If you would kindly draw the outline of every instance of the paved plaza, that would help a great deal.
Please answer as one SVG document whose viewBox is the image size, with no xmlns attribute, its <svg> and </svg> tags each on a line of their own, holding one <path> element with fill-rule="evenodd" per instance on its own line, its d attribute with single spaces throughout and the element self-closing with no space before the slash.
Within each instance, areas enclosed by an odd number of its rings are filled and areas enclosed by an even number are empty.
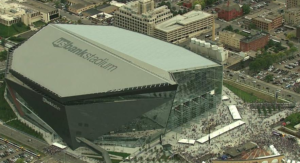
<svg viewBox="0 0 300 163">
<path fill-rule="evenodd" d="M 230 99 L 227 101 L 223 101 L 219 106 L 216 112 L 209 112 L 201 117 L 199 117 L 168 133 L 163 138 L 163 144 L 172 144 L 172 151 L 179 154 L 190 162 L 199 162 L 203 161 L 203 156 L 210 154 L 212 155 L 213 159 L 222 155 L 226 148 L 237 146 L 250 141 L 255 142 L 266 153 L 272 154 L 268 147 L 273 144 L 277 150 L 288 159 L 292 159 L 296 160 L 299 158 L 300 150 L 298 143 L 294 143 L 290 140 L 271 135 L 273 130 L 270 126 L 276 123 L 281 119 L 286 117 L 295 111 L 299 110 L 299 106 L 293 109 L 285 109 L 267 118 L 260 118 L 257 110 L 250 109 L 250 105 L 245 103 L 239 98 L 225 87 L 223 87 L 223 95 L 227 95 Z M 208 129 L 210 125 L 211 133 L 234 122 L 233 118 L 228 109 L 227 105 L 236 105 L 240 114 L 242 119 L 246 124 L 231 130 L 213 139 L 211 139 L 210 144 L 208 142 L 201 144 L 196 141 L 194 145 L 184 144 L 177 143 L 181 139 L 196 140 L 208 134 Z M 151 160 L 158 157 L 154 152 L 135 152 L 133 156 L 138 157 L 142 157 L 144 161 L 137 161 L 140 162 L 144 162 L 147 158 Z M 152 144 L 152 148 L 158 147 L 159 149 L 158 141 L 157 141 Z M 145 161 L 149 163 L 153 161 Z"/>
</svg>

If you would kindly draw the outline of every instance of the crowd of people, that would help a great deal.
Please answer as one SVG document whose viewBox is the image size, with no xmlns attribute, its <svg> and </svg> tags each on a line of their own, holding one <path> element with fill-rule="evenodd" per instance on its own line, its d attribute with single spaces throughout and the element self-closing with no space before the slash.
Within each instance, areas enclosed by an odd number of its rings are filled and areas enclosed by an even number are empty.
<svg viewBox="0 0 300 163">
<path fill-rule="evenodd" d="M 291 114 L 293 110 L 286 109 L 266 118 L 260 118 L 256 110 L 251 109 L 250 104 L 245 103 L 226 88 L 224 88 L 224 93 L 230 97 L 230 101 L 224 101 L 218 106 L 216 114 L 212 113 L 207 116 L 207 118 L 198 121 L 194 120 L 178 129 L 177 133 L 173 132 L 171 137 L 164 137 L 164 143 L 169 143 L 173 145 L 173 151 L 182 155 L 186 159 L 192 162 L 199 162 L 203 161 L 203 157 L 207 156 L 208 154 L 216 158 L 224 153 L 228 147 L 234 147 L 249 142 L 255 142 L 261 147 L 269 147 L 270 145 L 274 145 L 280 153 L 291 159 L 300 158 L 300 148 L 298 144 L 287 138 L 284 138 L 272 135 L 273 128 L 269 127 Z M 208 128 L 210 128 L 212 132 L 230 124 L 234 121 L 227 106 L 233 104 L 240 105 L 239 109 L 242 119 L 246 124 L 229 131 L 211 140 L 203 144 L 197 143 L 193 145 L 185 144 L 179 144 L 178 139 L 192 139 L 196 140 L 208 134 Z M 272 154 L 269 149 L 269 154 Z"/>
<path fill-rule="evenodd" d="M 44 152 L 48 154 L 53 155 L 62 151 L 63 150 L 57 147 L 52 145 L 53 146 L 50 146 L 46 148 L 43 149 Z"/>
</svg>

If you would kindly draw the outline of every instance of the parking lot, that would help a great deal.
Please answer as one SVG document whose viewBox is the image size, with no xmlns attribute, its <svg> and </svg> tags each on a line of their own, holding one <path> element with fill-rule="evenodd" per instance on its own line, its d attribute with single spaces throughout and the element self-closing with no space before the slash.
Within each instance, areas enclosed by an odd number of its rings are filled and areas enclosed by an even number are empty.
<svg viewBox="0 0 300 163">
<path fill-rule="evenodd" d="M 293 87 L 299 84 L 300 74 L 300 65 L 299 67 L 300 61 L 300 54 L 297 54 L 295 58 L 290 60 L 287 60 L 289 59 L 277 63 L 269 67 L 270 68 L 266 71 L 260 71 L 257 75 L 256 73 L 253 77 L 259 80 L 267 81 L 266 80 L 266 76 L 268 75 L 272 75 L 273 77 L 270 82 L 271 83 L 275 85 L 279 86 L 284 89 L 293 90 Z M 298 84 L 297 82 L 298 79 Z"/>
<path fill-rule="evenodd" d="M 28 163 L 33 161 L 36 160 L 34 157 L 28 154 L 21 149 L 15 147 L 3 142 L 0 142 L 0 163 L 13 163 L 15 162 L 19 159 L 23 159 L 24 161 L 24 163 Z"/>
</svg>

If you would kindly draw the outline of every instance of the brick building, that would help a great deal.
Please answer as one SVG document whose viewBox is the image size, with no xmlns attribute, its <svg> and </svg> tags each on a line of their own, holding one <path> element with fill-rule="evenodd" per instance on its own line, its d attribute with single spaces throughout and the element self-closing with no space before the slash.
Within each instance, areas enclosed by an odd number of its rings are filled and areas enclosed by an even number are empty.
<svg viewBox="0 0 300 163">
<path fill-rule="evenodd" d="M 220 7 L 220 9 L 218 9 L 218 18 L 223 19 L 227 21 L 229 21 L 235 18 L 243 15 L 243 13 L 242 8 L 238 5 L 240 4 L 235 3 L 230 0 L 228 0 L 228 2 Z"/>
<path fill-rule="evenodd" d="M 256 50 L 263 48 L 266 44 L 267 46 L 267 44 L 269 40 L 269 35 L 267 34 L 261 33 L 263 34 L 258 34 L 253 36 L 250 38 L 245 38 L 240 41 L 240 50 L 244 52 L 249 51 L 258 51 Z"/>
<path fill-rule="evenodd" d="M 283 16 L 278 14 L 272 14 L 272 13 L 264 17 L 257 17 L 252 19 L 251 22 L 256 25 L 257 28 L 264 30 L 268 32 L 269 32 L 274 29 L 279 27 L 282 26 L 283 20 Z"/>
</svg>

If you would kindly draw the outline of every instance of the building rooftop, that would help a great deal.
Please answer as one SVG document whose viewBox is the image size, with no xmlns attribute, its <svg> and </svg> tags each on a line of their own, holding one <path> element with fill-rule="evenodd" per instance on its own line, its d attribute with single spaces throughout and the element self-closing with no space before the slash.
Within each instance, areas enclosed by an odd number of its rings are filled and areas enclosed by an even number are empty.
<svg viewBox="0 0 300 163">
<path fill-rule="evenodd" d="M 239 34 L 226 30 L 223 31 L 219 33 L 226 33 L 232 35 L 232 37 L 234 37 L 238 39 L 242 39 L 246 37 Z"/>
<path fill-rule="evenodd" d="M 236 11 L 240 11 L 241 10 L 241 6 L 240 8 L 239 4 L 236 3 L 231 0 L 228 0 L 226 4 L 225 2 L 220 8 L 220 10 L 231 11 L 235 9 Z"/>
<path fill-rule="evenodd" d="M 241 42 L 248 43 L 252 42 L 261 38 L 265 37 L 267 35 L 263 33 L 261 34 L 257 34 L 253 36 L 250 38 L 245 38 L 241 40 Z"/>
<path fill-rule="evenodd" d="M 69 6 L 70 9 L 74 9 L 77 10 L 85 7 L 89 5 L 90 5 L 92 4 L 87 4 L 77 3 L 79 4 L 75 4 L 71 6 Z"/>
<path fill-rule="evenodd" d="M 264 18 L 268 19 L 273 20 L 279 17 L 282 17 L 282 15 L 270 13 Z"/>
<path fill-rule="evenodd" d="M 159 30 L 167 32 L 179 29 L 186 25 L 187 24 L 212 16 L 212 15 L 206 12 L 202 11 L 197 11 L 193 10 L 183 15 L 178 15 L 157 25 L 156 26 L 155 28 Z"/>
<path fill-rule="evenodd" d="M 109 14 L 117 10 L 118 9 L 120 8 L 116 6 L 108 6 L 99 10 L 101 11 Z"/>
<path fill-rule="evenodd" d="M 102 11 L 100 11 L 96 9 L 93 8 L 82 12 L 84 14 L 88 14 L 90 16 L 95 15 L 101 12 Z"/>
<path fill-rule="evenodd" d="M 33 0 L 27 0 L 23 2 L 20 4 L 30 8 L 43 12 L 48 13 L 52 11 L 58 10 L 57 9 L 51 6 L 45 4 L 41 2 Z"/>
<path fill-rule="evenodd" d="M 262 17 L 257 17 L 253 19 L 261 22 L 264 22 L 270 24 L 268 23 L 272 23 L 272 20 Z"/>
<path fill-rule="evenodd" d="M 61 97 L 66 97 L 89 94 L 100 93 L 104 93 L 116 90 L 154 85 L 176 84 L 170 74 L 170 72 L 174 72 L 219 66 L 218 64 L 181 47 L 141 34 L 115 27 L 109 26 L 75 25 L 59 24 L 50 24 L 42 29 L 14 51 L 13 57 L 13 61 L 11 69 L 24 76 Z M 39 44 L 38 48 L 31 48 Z"/>
</svg>

